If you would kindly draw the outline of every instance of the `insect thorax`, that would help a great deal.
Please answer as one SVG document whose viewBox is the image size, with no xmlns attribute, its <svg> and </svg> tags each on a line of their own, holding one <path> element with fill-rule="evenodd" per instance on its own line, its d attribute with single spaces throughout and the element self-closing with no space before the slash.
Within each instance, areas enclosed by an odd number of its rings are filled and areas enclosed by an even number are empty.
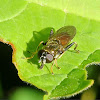
<svg viewBox="0 0 100 100">
<path fill-rule="evenodd" d="M 46 45 L 43 49 L 49 53 L 53 55 L 54 59 L 58 57 L 63 51 L 63 47 L 60 43 L 60 41 L 55 39 L 56 40 L 52 40 L 48 41 Z"/>
</svg>

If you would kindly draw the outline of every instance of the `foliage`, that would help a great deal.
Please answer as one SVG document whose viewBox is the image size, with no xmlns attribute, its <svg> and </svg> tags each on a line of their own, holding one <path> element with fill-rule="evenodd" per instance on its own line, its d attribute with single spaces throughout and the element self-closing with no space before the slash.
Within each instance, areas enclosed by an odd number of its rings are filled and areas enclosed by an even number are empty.
<svg viewBox="0 0 100 100">
<path fill-rule="evenodd" d="M 99 35 L 100 29 L 100 15 L 99 11 L 100 9 L 99 4 L 100 6 L 100 1 L 98 0 L 95 1 L 91 0 L 76 0 L 78 1 L 72 0 L 30 0 L 24 1 L 26 0 L 20 0 L 20 2 L 17 0 L 3 0 L 5 1 L 0 1 L 0 9 L 1 7 L 0 14 L 0 40 L 5 43 L 10 43 L 8 44 L 12 45 L 13 51 L 13 62 L 17 68 L 19 77 L 24 81 L 25 81 L 32 84 L 41 89 L 49 93 L 44 96 L 44 100 L 51 99 L 49 98 L 69 97 L 73 95 L 77 94 L 88 88 L 93 84 L 93 80 L 87 80 L 87 73 L 85 69 L 86 65 L 93 62 L 97 64 L 100 62 L 99 56 L 98 52 L 100 52 L 100 33 Z M 73 52 L 73 47 L 68 51 L 64 53 L 64 54 L 61 58 L 57 60 L 58 64 L 61 68 L 60 70 L 56 69 L 56 67 L 53 67 L 54 73 L 54 75 L 51 74 L 50 71 L 51 64 L 46 64 L 42 70 L 39 69 L 40 64 L 38 63 L 38 59 L 36 54 L 34 58 L 27 60 L 21 58 L 24 57 L 28 57 L 32 55 L 26 51 L 34 52 L 40 41 L 45 41 L 49 38 L 50 31 L 53 27 L 56 30 L 67 25 L 72 25 L 76 27 L 77 31 L 77 33 L 75 37 L 72 41 L 74 41 L 78 43 L 78 48 L 76 49 L 80 50 L 80 54 Z M 92 60 L 87 62 L 88 58 Z M 91 57 L 90 55 L 95 55 Z M 96 55 L 95 54 L 96 51 Z"/>
</svg>

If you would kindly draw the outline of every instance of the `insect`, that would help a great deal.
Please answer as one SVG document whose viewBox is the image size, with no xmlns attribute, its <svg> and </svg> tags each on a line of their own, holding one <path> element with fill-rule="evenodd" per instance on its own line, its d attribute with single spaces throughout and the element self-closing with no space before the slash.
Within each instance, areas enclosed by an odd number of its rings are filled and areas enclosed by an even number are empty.
<svg viewBox="0 0 100 100">
<path fill-rule="evenodd" d="M 43 43 L 45 42 L 41 41 L 37 48 L 36 52 L 34 53 L 33 52 L 33 55 L 30 57 L 29 57 L 25 59 L 30 59 L 34 57 L 34 55 L 35 54 L 38 52 L 38 56 L 40 60 L 39 59 L 39 63 L 41 63 L 40 69 L 42 69 L 46 62 L 47 63 L 51 63 L 53 60 L 54 62 L 51 67 L 51 72 L 53 75 L 53 70 L 52 68 L 55 63 L 56 63 L 56 67 L 59 69 L 58 65 L 57 64 L 57 59 L 61 57 L 59 56 L 63 56 L 61 55 L 66 51 L 72 46 L 75 44 L 75 46 L 74 50 L 76 50 L 77 45 L 76 42 L 71 42 L 73 43 L 69 44 L 70 42 L 74 37 L 76 33 L 76 28 L 73 26 L 65 26 L 56 31 L 55 35 L 52 28 L 52 31 L 51 29 L 49 40 L 48 38 L 47 42 Z M 43 45 L 42 49 L 38 51 L 40 45 L 40 44 L 44 44 Z"/>
</svg>

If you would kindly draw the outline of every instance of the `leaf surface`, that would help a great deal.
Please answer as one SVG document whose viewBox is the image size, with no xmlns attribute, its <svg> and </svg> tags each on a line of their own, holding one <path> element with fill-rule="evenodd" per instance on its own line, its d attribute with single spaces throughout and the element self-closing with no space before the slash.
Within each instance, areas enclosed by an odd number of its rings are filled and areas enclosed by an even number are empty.
<svg viewBox="0 0 100 100">
<path fill-rule="evenodd" d="M 20 3 L 16 0 L 12 1 L 13 0 L 8 0 L 8 2 L 5 7 L 4 7 L 6 2 L 1 0 L 2 4 L 1 8 L 0 13 L 4 12 L 6 9 L 6 14 L 3 14 L 0 18 L 1 22 L 0 23 L 0 40 L 6 43 L 8 43 L 12 45 L 13 51 L 13 62 L 17 68 L 19 77 L 24 81 L 28 82 L 45 91 L 49 94 L 44 96 L 44 100 L 51 99 L 49 98 L 69 97 L 73 95 L 77 94 L 84 90 L 85 90 L 93 84 L 93 80 L 87 80 L 87 73 L 84 66 L 83 67 L 83 62 L 88 59 L 88 57 L 92 54 L 97 50 L 100 50 L 100 14 L 98 13 L 100 1 L 98 0 L 95 1 L 91 0 L 86 1 L 82 0 L 80 1 L 78 0 L 74 2 L 71 0 L 40 0 L 32 0 L 34 1 L 30 0 L 24 1 L 26 0 L 20 0 Z M 53 68 L 54 74 L 53 76 L 50 72 L 50 68 L 52 64 L 46 64 L 42 70 L 39 69 L 40 65 L 38 62 L 39 58 L 38 60 L 37 53 L 33 58 L 28 60 L 24 59 L 21 58 L 24 57 L 30 57 L 32 54 L 28 52 L 35 52 L 37 47 L 41 40 L 46 42 L 49 37 L 50 31 L 52 28 L 56 30 L 57 30 L 62 27 L 68 25 L 72 25 L 76 27 L 77 31 L 76 35 L 72 41 L 73 42 L 74 41 L 78 43 L 78 48 L 76 49 L 80 50 L 80 53 L 75 53 L 73 50 L 74 46 L 68 51 L 66 51 L 62 57 L 57 60 L 58 64 L 61 69 L 59 70 L 54 66 Z M 97 62 L 92 55 L 92 61 L 96 63 Z M 100 62 L 100 59 L 98 58 L 98 62 Z M 7 7 L 11 7 L 8 10 Z M 99 57 L 98 53 L 97 57 Z M 12 2 L 12 4 L 10 3 L 9 2 Z M 96 12 L 95 14 L 93 13 Z"/>
</svg>

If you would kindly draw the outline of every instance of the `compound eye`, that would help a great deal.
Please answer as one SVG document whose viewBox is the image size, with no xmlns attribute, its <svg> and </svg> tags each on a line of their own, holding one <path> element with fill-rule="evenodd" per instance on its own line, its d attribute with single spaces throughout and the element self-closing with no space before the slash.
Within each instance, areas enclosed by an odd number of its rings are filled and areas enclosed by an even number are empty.
<svg viewBox="0 0 100 100">
<path fill-rule="evenodd" d="M 49 63 L 53 61 L 53 56 L 51 54 L 47 54 L 46 57 L 46 62 Z"/>
<path fill-rule="evenodd" d="M 40 50 L 39 52 L 38 50 L 38 57 L 40 58 L 41 57 L 43 52 L 44 52 L 44 50 Z"/>
</svg>

